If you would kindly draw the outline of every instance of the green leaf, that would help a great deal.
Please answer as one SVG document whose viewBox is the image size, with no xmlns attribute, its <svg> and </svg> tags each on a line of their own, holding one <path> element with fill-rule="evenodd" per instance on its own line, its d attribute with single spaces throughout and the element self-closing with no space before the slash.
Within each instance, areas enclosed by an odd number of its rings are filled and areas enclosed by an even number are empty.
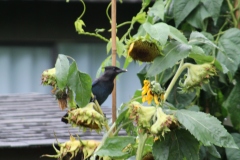
<svg viewBox="0 0 240 160">
<path fill-rule="evenodd" d="M 175 26 L 178 27 L 181 22 L 190 14 L 195 7 L 199 4 L 200 0 L 177 0 L 173 2 L 174 11 L 173 9 L 174 14 Z"/>
<path fill-rule="evenodd" d="M 118 112 L 121 112 L 119 113 L 117 118 L 116 121 L 116 126 L 119 126 L 123 121 L 127 121 L 126 120 L 127 115 L 126 117 L 128 110 L 127 104 L 123 103 L 124 104 L 121 104 L 120 108 L 122 109 Z"/>
<path fill-rule="evenodd" d="M 222 150 L 217 150 L 217 148 L 213 145 L 209 146 L 205 146 L 201 145 L 199 154 L 200 160 L 217 160 L 221 159 L 221 155 L 225 154 L 224 148 L 222 148 L 218 147 Z"/>
<path fill-rule="evenodd" d="M 119 40 L 119 39 L 120 38 L 116 37 L 116 41 L 117 53 L 120 58 L 123 54 L 125 50 L 125 45 L 120 41 Z M 112 47 L 112 40 L 111 38 L 107 44 L 106 49 L 108 55 L 111 51 Z"/>
<path fill-rule="evenodd" d="M 155 142 L 153 146 L 153 153 L 154 159 L 159 160 L 198 160 L 199 158 L 199 143 L 188 131 L 181 129 L 179 130 L 173 131 L 169 133 L 166 134 L 164 138 Z"/>
<path fill-rule="evenodd" d="M 201 33 L 196 31 L 193 31 L 190 36 L 189 41 L 188 43 L 192 45 L 201 44 L 207 44 L 213 47 L 218 48 L 214 43 Z"/>
<path fill-rule="evenodd" d="M 140 103 L 142 103 L 142 93 L 141 95 L 142 91 L 143 90 L 138 89 L 140 90 L 136 90 L 133 97 L 134 101 L 136 101 Z"/>
<path fill-rule="evenodd" d="M 112 64 L 112 60 L 111 57 L 113 56 L 109 55 L 101 64 L 97 71 L 96 76 L 97 77 L 99 77 L 102 72 L 104 72 L 104 67 L 107 66 L 111 65 Z"/>
<path fill-rule="evenodd" d="M 118 116 L 116 122 L 116 126 L 119 127 L 120 127 L 125 130 L 128 135 L 136 135 L 136 127 L 134 127 L 134 125 L 131 119 L 129 119 L 128 105 L 130 104 L 126 103 L 122 103 L 120 107 L 120 111 L 118 111 Z"/>
<path fill-rule="evenodd" d="M 143 24 L 143 27 L 148 34 L 154 39 L 160 42 L 162 44 L 160 45 L 165 45 L 167 41 L 169 33 L 169 28 L 167 24 L 163 23 L 157 23 L 153 25 L 147 22 Z"/>
<path fill-rule="evenodd" d="M 215 48 L 210 45 L 206 44 L 201 44 L 200 46 L 204 51 L 206 55 L 213 55 L 213 51 Z M 206 38 L 212 42 L 214 42 L 214 38 L 212 34 L 207 32 L 201 32 Z"/>
<path fill-rule="evenodd" d="M 239 160 L 240 158 L 240 150 L 238 149 L 226 148 L 226 152 L 227 160 Z M 235 142 L 238 146 L 240 149 L 240 134 L 238 133 L 232 133 L 233 139 L 234 137 Z"/>
<path fill-rule="evenodd" d="M 221 158 L 221 156 L 214 145 L 210 145 L 212 146 L 206 146 L 206 148 L 207 152 L 208 152 L 213 156 L 217 158 Z"/>
<path fill-rule="evenodd" d="M 158 78 L 158 81 L 162 86 L 167 83 L 170 79 L 171 78 L 175 75 L 177 69 L 176 64 L 174 67 L 170 68 L 169 68 L 165 70 L 161 73 L 159 74 L 157 80 Z"/>
<path fill-rule="evenodd" d="M 69 64 L 68 58 L 64 55 L 63 54 L 59 54 L 55 65 L 56 70 L 56 74 L 57 84 L 60 90 L 62 90 L 66 87 L 67 81 L 68 76 Z"/>
<path fill-rule="evenodd" d="M 145 64 L 145 65 L 137 74 L 138 77 L 140 81 L 141 86 L 143 86 L 143 82 L 146 78 L 146 75 L 148 70 L 150 66 L 149 64 Z"/>
<path fill-rule="evenodd" d="M 96 155 L 103 156 L 109 156 L 113 158 L 126 158 L 130 155 L 129 154 L 128 152 L 123 152 L 123 149 L 129 144 L 134 144 L 136 140 L 135 141 L 135 137 L 127 136 L 122 136 L 120 137 L 108 137 L 105 142 L 103 146 L 96 152 Z"/>
<path fill-rule="evenodd" d="M 214 26 L 215 25 L 217 24 L 217 20 L 218 20 L 222 4 L 223 0 L 201 0 L 201 1 L 208 12 L 208 14 L 209 12 L 214 22 Z"/>
<path fill-rule="evenodd" d="M 194 45 L 192 47 L 191 54 L 204 55 L 204 51 L 201 47 Z"/>
<path fill-rule="evenodd" d="M 206 114 L 202 112 L 197 112 L 185 110 L 178 110 L 175 115 L 180 123 L 194 136 L 200 141 L 204 144 L 203 145 L 209 146 L 213 144 L 221 147 L 232 148 L 238 148 L 233 139 L 233 138 L 221 124 L 221 122 L 216 118 L 208 114 Z"/>
<path fill-rule="evenodd" d="M 79 107 L 84 107 L 89 103 L 91 95 L 91 90 L 92 82 L 91 78 L 88 74 L 80 72 L 77 67 L 77 65 L 75 61 L 70 65 L 68 76 L 68 80 L 67 84 L 69 87 L 74 93 L 75 100 Z"/>
<path fill-rule="evenodd" d="M 109 54 L 111 50 L 112 46 L 112 40 L 111 38 L 107 44 L 106 48 L 107 54 Z"/>
<path fill-rule="evenodd" d="M 214 62 L 214 66 L 220 71 L 223 71 L 221 64 L 216 60 L 215 59 L 213 56 L 204 55 L 200 54 L 196 54 L 193 53 L 189 54 L 189 57 L 193 59 L 194 59 L 197 64 L 209 63 Z"/>
<path fill-rule="evenodd" d="M 223 106 L 227 109 L 231 119 L 231 121 L 233 125 L 233 127 L 237 129 L 238 130 L 240 130 L 240 100 L 239 96 L 240 92 L 240 75 L 238 75 L 237 80 L 236 78 L 237 83 L 231 91 L 231 92 L 227 98 L 226 101 L 223 102 Z"/>
<path fill-rule="evenodd" d="M 97 33 L 104 32 L 106 30 L 104 28 L 98 29 L 100 28 L 96 28 L 95 31 Z"/>
<path fill-rule="evenodd" d="M 190 92 L 185 94 L 179 93 L 178 87 L 179 87 L 178 83 L 176 83 L 170 93 L 167 99 L 169 103 L 173 104 L 176 108 L 180 109 L 184 109 L 190 105 L 195 97 L 196 97 L 196 93 L 194 92 Z"/>
<path fill-rule="evenodd" d="M 157 17 L 157 19 L 161 18 L 159 19 L 164 20 L 164 5 L 163 0 L 156 0 L 153 6 L 149 8 L 148 15 L 153 17 Z"/>
<path fill-rule="evenodd" d="M 182 32 L 181 32 L 177 29 L 176 28 L 169 25 L 169 36 L 174 39 L 181 43 L 187 43 L 188 42 L 186 37 L 184 36 Z"/>
<path fill-rule="evenodd" d="M 165 47 L 163 51 L 164 55 L 165 56 L 159 56 L 154 59 L 153 63 L 149 69 L 147 73 L 147 76 L 153 76 L 160 73 L 166 69 L 169 68 L 173 67 L 175 64 L 177 62 L 182 59 L 187 57 L 190 52 L 190 50 L 193 48 L 189 45 L 185 44 L 181 44 L 178 42 L 171 42 Z"/>
<path fill-rule="evenodd" d="M 240 63 L 240 50 L 239 52 L 240 44 L 240 38 L 239 40 L 240 34 L 240 30 L 236 28 L 231 28 L 224 33 L 219 40 L 218 46 L 222 49 L 218 51 L 217 59 L 221 64 L 224 68 L 224 65 L 229 71 L 229 77 L 231 81 L 232 77 L 235 73 L 238 68 L 238 66 Z"/>
<path fill-rule="evenodd" d="M 194 9 L 194 10 L 187 18 L 187 22 L 193 26 L 193 27 L 204 30 L 207 27 L 204 21 L 207 18 L 211 16 L 203 5 L 198 5 L 198 7 Z"/>
<path fill-rule="evenodd" d="M 148 6 L 150 4 L 151 0 L 143 0 L 143 4 L 141 5 L 145 6 Z"/>
<path fill-rule="evenodd" d="M 135 18 L 134 16 L 134 18 L 137 22 L 141 23 L 141 24 L 145 22 L 146 18 L 146 13 L 144 12 L 140 12 L 142 13 L 138 13 Z"/>
<path fill-rule="evenodd" d="M 125 50 L 125 45 L 123 44 L 124 43 L 118 40 L 120 39 L 116 38 L 116 41 L 117 53 L 120 58 L 123 54 Z"/>
</svg>

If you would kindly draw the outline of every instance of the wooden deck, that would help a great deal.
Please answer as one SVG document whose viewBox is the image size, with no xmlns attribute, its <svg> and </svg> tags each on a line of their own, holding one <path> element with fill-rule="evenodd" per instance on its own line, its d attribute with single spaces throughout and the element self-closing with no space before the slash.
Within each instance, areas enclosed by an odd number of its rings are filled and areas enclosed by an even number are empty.
<svg viewBox="0 0 240 160">
<path fill-rule="evenodd" d="M 54 131 L 56 135 L 59 142 L 64 142 L 69 140 L 69 132 L 73 135 L 78 134 L 81 139 L 92 139 L 99 140 L 103 137 L 94 131 L 88 131 L 84 133 L 77 128 L 72 128 L 71 125 L 61 122 L 61 118 L 66 112 L 66 110 L 62 111 L 58 106 L 58 104 L 53 95 L 39 94 L 18 94 L 16 95 L 1 95 L 0 98 L 0 147 L 26 147 L 33 146 L 52 145 L 53 142 L 55 142 Z M 111 117 L 111 109 L 109 108 L 103 107 L 103 111 L 106 115 L 107 119 Z"/>
</svg>

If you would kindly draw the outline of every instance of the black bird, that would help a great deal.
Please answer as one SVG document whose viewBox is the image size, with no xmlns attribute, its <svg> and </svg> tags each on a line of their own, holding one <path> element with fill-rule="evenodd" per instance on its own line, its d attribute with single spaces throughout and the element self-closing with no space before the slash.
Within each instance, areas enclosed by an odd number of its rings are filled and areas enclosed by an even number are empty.
<svg viewBox="0 0 240 160">
<path fill-rule="evenodd" d="M 121 69 L 117 67 L 113 66 L 109 66 L 105 67 L 105 70 L 103 75 L 97 79 L 92 83 L 92 92 L 99 104 L 101 107 L 101 105 L 107 98 L 112 92 L 112 91 L 114 87 L 114 80 L 117 75 L 123 72 L 125 72 L 128 70 Z M 65 123 L 68 123 L 68 120 L 65 118 L 68 117 L 68 113 L 67 113 L 62 117 L 61 121 Z M 94 101 L 92 99 L 92 97 L 90 101 Z"/>
</svg>

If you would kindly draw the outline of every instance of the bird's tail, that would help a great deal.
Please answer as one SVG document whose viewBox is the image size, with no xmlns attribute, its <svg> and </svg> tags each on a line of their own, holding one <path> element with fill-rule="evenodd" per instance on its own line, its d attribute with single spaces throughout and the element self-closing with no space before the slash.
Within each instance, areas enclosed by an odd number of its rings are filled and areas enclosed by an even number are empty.
<svg viewBox="0 0 240 160">
<path fill-rule="evenodd" d="M 68 114 L 67 112 L 61 119 L 61 121 L 67 124 L 68 124 L 68 118 L 67 120 Z"/>
</svg>

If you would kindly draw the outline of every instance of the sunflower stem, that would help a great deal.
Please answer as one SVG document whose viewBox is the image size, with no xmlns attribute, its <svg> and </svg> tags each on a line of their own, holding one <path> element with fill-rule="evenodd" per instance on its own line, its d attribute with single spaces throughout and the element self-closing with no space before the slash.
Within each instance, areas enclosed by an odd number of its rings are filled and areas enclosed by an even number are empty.
<svg viewBox="0 0 240 160">
<path fill-rule="evenodd" d="M 100 114 L 104 116 L 104 114 L 97 100 L 95 98 L 95 101 L 94 101 L 96 105 L 96 109 Z M 109 131 L 109 127 L 110 128 L 106 120 L 104 123 L 104 125 L 107 131 Z M 91 92 L 91 97 L 94 98 L 94 94 L 92 93 Z"/>
<path fill-rule="evenodd" d="M 164 100 L 165 102 L 167 98 L 176 82 L 179 77 L 184 70 L 189 67 L 190 63 L 184 63 L 184 60 L 182 59 L 178 68 L 177 72 L 176 72 L 174 77 L 173 78 L 166 91 L 164 95 Z"/>
<path fill-rule="evenodd" d="M 148 137 L 147 133 L 139 133 L 138 137 L 139 135 L 139 141 L 137 150 L 136 159 L 137 160 L 142 160 L 142 155 L 146 141 Z"/>
</svg>

